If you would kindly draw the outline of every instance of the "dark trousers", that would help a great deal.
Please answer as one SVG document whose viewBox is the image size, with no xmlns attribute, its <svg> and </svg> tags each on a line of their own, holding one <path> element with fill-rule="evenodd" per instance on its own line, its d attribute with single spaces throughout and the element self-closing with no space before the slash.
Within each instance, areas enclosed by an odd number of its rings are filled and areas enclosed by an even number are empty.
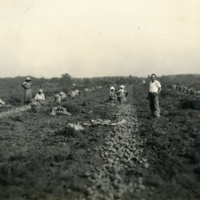
<svg viewBox="0 0 200 200">
<path fill-rule="evenodd" d="M 159 103 L 159 99 L 158 95 L 156 95 L 153 93 L 149 93 L 149 99 L 150 107 L 152 115 L 152 116 L 156 117 L 160 117 L 160 110 Z"/>
<path fill-rule="evenodd" d="M 27 104 L 31 103 L 32 101 L 32 93 L 31 89 L 25 89 L 24 98 L 24 103 Z"/>
</svg>

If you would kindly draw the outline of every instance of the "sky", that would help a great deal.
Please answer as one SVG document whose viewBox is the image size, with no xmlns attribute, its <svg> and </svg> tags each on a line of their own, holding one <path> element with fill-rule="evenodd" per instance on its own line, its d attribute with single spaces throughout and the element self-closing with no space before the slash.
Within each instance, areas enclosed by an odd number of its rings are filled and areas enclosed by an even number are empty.
<svg viewBox="0 0 200 200">
<path fill-rule="evenodd" d="M 61 75 L 67 73 L 74 77 L 128 76 L 131 75 L 141 77 L 145 77 L 153 73 L 157 74 L 158 76 L 176 74 L 200 74 L 200 0 L 0 0 L 0 77 L 32 76 L 49 78 L 54 77 L 61 77 Z"/>
</svg>

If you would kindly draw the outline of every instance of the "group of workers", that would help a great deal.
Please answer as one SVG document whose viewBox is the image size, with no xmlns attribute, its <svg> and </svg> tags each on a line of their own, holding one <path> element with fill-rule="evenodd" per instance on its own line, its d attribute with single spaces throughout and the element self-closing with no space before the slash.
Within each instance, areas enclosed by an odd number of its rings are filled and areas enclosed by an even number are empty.
<svg viewBox="0 0 200 200">
<path fill-rule="evenodd" d="M 119 89 L 119 90 L 116 91 L 114 86 L 113 85 L 110 89 L 109 95 L 110 101 L 112 104 L 115 103 L 116 103 L 117 99 L 119 103 L 122 104 L 126 102 L 126 98 L 128 94 L 128 93 L 125 89 L 123 85 L 121 85 Z"/>
<path fill-rule="evenodd" d="M 155 79 L 157 78 L 155 74 L 151 74 L 151 80 L 149 84 L 148 95 L 147 100 L 148 98 L 150 106 L 151 114 L 152 116 L 158 118 L 160 117 L 159 97 L 159 95 L 160 91 L 161 93 L 161 85 L 159 81 Z M 122 84 L 117 92 L 113 86 L 110 89 L 109 97 L 112 104 L 116 102 L 116 100 L 118 100 L 120 104 L 126 103 L 126 98 L 128 94 L 128 93 L 125 89 L 123 85 Z"/>
<path fill-rule="evenodd" d="M 31 82 L 31 78 L 29 77 L 27 77 L 23 83 L 22 85 L 24 89 L 24 102 L 25 104 L 29 104 L 32 103 L 32 95 Z M 35 96 L 34 100 L 42 105 L 46 104 L 45 103 L 45 97 L 44 93 L 42 89 L 39 89 Z M 66 99 L 66 94 L 64 92 L 60 91 L 59 93 L 54 95 L 55 99 L 55 102 L 60 103 L 61 101 Z"/>
<path fill-rule="evenodd" d="M 157 78 L 155 74 L 152 74 L 151 76 L 151 80 L 149 84 L 148 97 L 149 102 L 152 116 L 155 117 L 159 118 L 160 116 L 159 99 L 158 97 L 161 90 L 161 85 L 159 81 L 155 79 Z M 120 104 L 126 103 L 126 98 L 128 94 L 127 89 L 126 91 L 123 85 L 121 85 L 119 89 L 119 90 L 116 91 L 114 86 L 111 87 L 109 93 L 110 102 L 113 104 L 114 102 L 115 104 L 117 100 Z M 24 103 L 27 104 L 31 103 L 32 101 L 31 79 L 30 77 L 29 77 L 28 76 L 24 82 L 23 82 L 22 86 L 23 86 L 25 91 L 24 96 Z M 45 96 L 42 89 L 39 89 L 35 96 L 34 100 L 40 103 L 40 104 L 44 104 L 45 102 Z M 61 91 L 61 92 L 55 95 L 55 100 L 58 104 L 59 103 L 67 97 L 65 93 Z"/>
<path fill-rule="evenodd" d="M 22 85 L 24 89 L 24 103 L 27 104 L 32 103 L 32 91 L 31 86 L 32 86 L 31 82 L 31 78 L 29 77 L 27 77 L 25 81 L 24 81 Z M 41 104 L 41 105 L 45 104 L 45 96 L 42 89 L 39 89 L 35 96 L 34 100 Z"/>
<path fill-rule="evenodd" d="M 55 102 L 58 103 L 59 103 L 67 98 L 67 95 L 62 91 L 54 95 L 55 98 Z"/>
</svg>

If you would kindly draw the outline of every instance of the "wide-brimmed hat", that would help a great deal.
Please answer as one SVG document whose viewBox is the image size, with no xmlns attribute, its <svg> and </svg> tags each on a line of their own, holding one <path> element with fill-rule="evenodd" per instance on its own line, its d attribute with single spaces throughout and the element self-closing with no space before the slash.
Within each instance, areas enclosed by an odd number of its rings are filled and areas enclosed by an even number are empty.
<svg viewBox="0 0 200 200">
<path fill-rule="evenodd" d="M 40 89 L 37 91 L 43 93 L 43 91 L 44 90 Z"/>
<path fill-rule="evenodd" d="M 119 87 L 122 89 L 124 89 L 124 86 L 122 85 Z"/>
<path fill-rule="evenodd" d="M 115 88 L 113 86 L 109 89 L 111 90 L 115 90 Z"/>
<path fill-rule="evenodd" d="M 26 77 L 26 81 L 31 81 L 31 78 L 30 77 Z"/>
</svg>

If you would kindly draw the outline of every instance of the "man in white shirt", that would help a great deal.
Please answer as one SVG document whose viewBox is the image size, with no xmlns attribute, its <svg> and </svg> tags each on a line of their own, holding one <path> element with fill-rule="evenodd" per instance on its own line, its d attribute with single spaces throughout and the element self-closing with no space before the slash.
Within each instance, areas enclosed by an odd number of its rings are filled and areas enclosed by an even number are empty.
<svg viewBox="0 0 200 200">
<path fill-rule="evenodd" d="M 151 75 L 151 80 L 149 84 L 149 88 L 148 99 L 149 99 L 151 112 L 154 117 L 158 117 L 159 119 L 160 115 L 159 100 L 158 96 L 161 90 L 161 86 L 160 82 L 156 80 L 156 75 L 154 74 Z"/>
</svg>

